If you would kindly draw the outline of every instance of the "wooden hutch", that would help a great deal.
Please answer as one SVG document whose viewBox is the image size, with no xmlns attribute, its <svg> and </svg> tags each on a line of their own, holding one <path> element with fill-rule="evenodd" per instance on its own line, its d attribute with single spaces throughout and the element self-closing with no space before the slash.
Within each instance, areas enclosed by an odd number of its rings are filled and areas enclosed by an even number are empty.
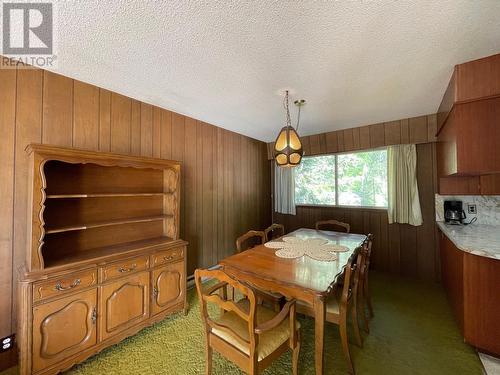
<svg viewBox="0 0 500 375">
<path fill-rule="evenodd" d="M 54 374 L 64 370 L 109 346 L 115 344 L 145 327 L 161 320 L 168 314 L 186 309 L 186 242 L 179 239 L 180 179 L 180 163 L 173 161 L 70 149 L 34 144 L 27 147 L 30 160 L 28 241 L 25 267 L 20 274 L 18 330 L 21 374 Z"/>
</svg>

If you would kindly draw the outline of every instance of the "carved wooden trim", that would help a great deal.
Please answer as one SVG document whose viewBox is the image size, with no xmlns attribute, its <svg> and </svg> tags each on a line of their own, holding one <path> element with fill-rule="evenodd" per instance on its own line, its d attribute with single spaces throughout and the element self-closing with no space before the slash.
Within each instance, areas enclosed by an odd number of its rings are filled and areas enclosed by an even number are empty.
<svg viewBox="0 0 500 375">
<path fill-rule="evenodd" d="M 29 154 L 35 153 L 45 160 L 57 160 L 75 164 L 80 163 L 84 164 L 91 163 L 103 166 L 116 166 L 140 168 L 146 168 L 163 169 L 168 168 L 176 172 L 180 170 L 179 162 L 175 161 L 155 158 L 131 156 L 99 151 L 100 152 L 77 149 L 71 149 L 47 145 L 37 144 L 31 144 L 26 147 L 26 152 Z"/>
<path fill-rule="evenodd" d="M 54 297 L 67 295 L 67 291 L 62 291 L 54 294 L 53 289 L 57 282 L 61 282 L 65 279 L 71 279 L 76 280 L 77 278 L 82 281 L 76 288 L 71 290 L 72 291 L 80 290 L 86 288 L 93 286 L 97 284 L 97 273 L 95 269 L 91 271 L 84 271 L 80 273 L 73 273 L 70 275 L 66 275 L 63 277 L 51 280 L 47 282 L 39 283 L 36 289 L 36 294 L 33 299 L 35 303 L 36 302 Z M 90 281 L 88 279 L 90 275 Z"/>
<path fill-rule="evenodd" d="M 118 325 L 111 329 L 110 330 L 107 323 L 111 320 L 110 305 L 113 301 L 124 288 L 129 287 L 139 287 L 142 291 L 142 300 L 144 301 L 147 294 L 145 290 L 147 286 L 143 284 L 139 283 L 135 283 L 127 282 L 121 286 L 116 290 L 107 298 L 106 303 L 106 332 L 110 333 L 119 329 L 123 326 L 135 321 L 139 319 L 144 317 L 146 314 L 145 304 L 141 302 L 142 310 L 141 315 L 139 315 Z"/>
<path fill-rule="evenodd" d="M 60 310 L 56 311 L 49 315 L 42 321 L 41 326 L 42 340 L 40 350 L 40 356 L 43 358 L 50 359 L 56 357 L 62 353 L 70 351 L 75 348 L 85 343 L 92 335 L 93 330 L 95 326 L 92 324 L 91 319 L 92 312 L 94 307 L 89 305 L 88 301 L 78 300 L 74 300 L 69 303 L 64 307 Z M 47 353 L 47 349 L 48 341 L 47 337 L 48 333 L 47 330 L 47 326 L 55 315 L 68 311 L 72 306 L 78 304 L 84 305 L 87 309 L 87 314 L 86 325 L 87 333 L 81 341 L 56 353 L 51 354 Z"/>
<path fill-rule="evenodd" d="M 182 296 L 183 292 L 183 288 L 181 287 L 182 275 L 178 270 L 163 270 L 158 276 L 156 280 L 156 287 L 158 291 L 158 294 L 155 299 L 155 302 L 158 306 L 163 307 L 169 304 L 178 299 Z M 174 297 L 168 300 L 164 303 L 160 303 L 162 290 L 164 288 L 160 288 L 159 285 L 162 277 L 167 277 L 167 275 L 173 275 L 178 277 L 174 283 L 177 289 L 177 295 Z M 171 286 L 173 284 L 168 284 Z"/>
<path fill-rule="evenodd" d="M 39 212 L 38 217 L 39 223 L 37 230 L 39 231 L 38 240 L 37 255 L 40 266 L 40 268 L 44 268 L 44 262 L 42 253 L 42 249 L 44 242 L 43 240 L 45 235 L 45 222 L 43 217 L 45 209 L 46 193 L 46 180 L 44 172 L 44 168 L 47 161 L 41 162 L 38 170 L 39 176 L 41 182 L 40 191 Z"/>
</svg>

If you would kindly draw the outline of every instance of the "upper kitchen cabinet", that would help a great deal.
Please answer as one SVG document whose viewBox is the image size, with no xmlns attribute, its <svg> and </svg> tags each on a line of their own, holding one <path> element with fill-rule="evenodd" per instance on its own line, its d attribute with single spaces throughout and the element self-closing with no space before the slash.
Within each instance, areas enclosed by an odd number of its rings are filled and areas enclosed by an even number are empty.
<svg viewBox="0 0 500 375">
<path fill-rule="evenodd" d="M 480 179 L 478 176 L 500 173 L 500 152 L 498 148 L 500 141 L 500 54 L 456 66 L 440 106 L 438 113 L 437 155 L 439 176 L 441 177 L 440 192 L 444 194 L 450 193 L 449 187 L 458 185 L 473 187 L 468 191 L 456 191 L 452 193 L 474 194 L 481 193 Z M 446 180 L 448 176 L 454 176 L 453 184 Z"/>
</svg>

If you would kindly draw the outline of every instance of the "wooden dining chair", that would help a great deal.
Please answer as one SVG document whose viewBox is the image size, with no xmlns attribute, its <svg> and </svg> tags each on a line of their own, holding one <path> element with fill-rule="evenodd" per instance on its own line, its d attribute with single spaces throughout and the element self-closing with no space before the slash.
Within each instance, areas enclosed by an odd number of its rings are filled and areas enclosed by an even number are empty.
<svg viewBox="0 0 500 375">
<path fill-rule="evenodd" d="M 369 290 L 369 270 L 371 254 L 372 250 L 373 238 L 373 234 L 368 234 L 367 238 L 363 244 L 362 250 L 364 253 L 364 262 L 363 266 L 360 270 L 359 302 L 361 314 L 363 320 L 364 330 L 369 334 L 369 327 L 368 320 L 374 316 L 373 308 L 370 291 Z M 367 318 L 367 309 L 369 315 Z"/>
<path fill-rule="evenodd" d="M 241 253 L 240 252 L 256 246 L 257 245 L 264 244 L 266 241 L 266 234 L 262 231 L 251 230 L 236 239 L 236 247 L 237 253 Z"/>
<path fill-rule="evenodd" d="M 348 315 L 350 311 L 357 345 L 361 347 L 363 345 L 358 322 L 358 293 L 360 270 L 363 266 L 364 256 L 361 246 L 355 249 L 343 271 L 343 287 L 334 289 L 332 295 L 327 298 L 325 321 L 339 325 L 340 334 L 342 347 L 345 358 L 348 364 L 350 373 L 354 374 L 354 367 L 351 359 L 347 334 L 347 329 Z M 297 312 L 314 317 L 314 312 L 313 307 L 298 301 L 297 306 Z"/>
<path fill-rule="evenodd" d="M 342 222 L 335 220 L 325 220 L 323 221 L 317 221 L 315 225 L 316 230 L 333 230 L 338 232 L 342 232 L 349 233 L 350 231 L 350 225 L 347 223 Z"/>
<path fill-rule="evenodd" d="M 245 372 L 252 375 L 260 373 L 276 359 L 289 349 L 292 349 L 292 362 L 293 374 L 297 375 L 300 346 L 300 325 L 296 320 L 296 306 L 294 300 L 288 301 L 278 313 L 257 304 L 256 296 L 251 288 L 227 275 L 223 270 L 205 270 L 197 269 L 195 273 L 195 282 L 200 303 L 202 320 L 205 328 L 206 360 L 206 375 L 212 374 L 212 355 L 214 349 L 227 359 L 238 365 Z M 223 289 L 230 285 L 246 298 L 236 302 L 223 297 L 226 293 L 216 294 Z M 223 311 L 218 318 L 214 318 L 209 314 L 208 303 L 216 304 Z M 218 281 L 215 285 L 204 287 L 201 279 L 214 279 Z"/>
<path fill-rule="evenodd" d="M 236 244 L 237 252 L 240 253 L 240 252 L 261 244 L 265 244 L 265 233 L 261 231 L 250 230 L 246 233 L 238 238 L 237 237 Z M 269 302 L 273 307 L 275 311 L 279 311 L 283 300 L 283 296 L 279 294 L 270 292 L 265 292 L 254 288 L 254 292 L 258 295 L 258 305 L 265 301 Z M 234 290 L 230 289 L 230 293 L 234 300 Z"/>
<path fill-rule="evenodd" d="M 284 225 L 280 224 L 276 224 L 274 223 L 264 230 L 266 242 L 276 238 L 283 236 L 285 233 L 285 229 Z"/>
</svg>

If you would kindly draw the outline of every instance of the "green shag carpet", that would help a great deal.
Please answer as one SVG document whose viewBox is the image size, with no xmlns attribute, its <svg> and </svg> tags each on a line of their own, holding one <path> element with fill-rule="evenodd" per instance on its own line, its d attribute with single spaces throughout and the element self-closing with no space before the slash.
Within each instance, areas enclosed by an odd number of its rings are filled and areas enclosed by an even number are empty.
<svg viewBox="0 0 500 375">
<path fill-rule="evenodd" d="M 371 321 L 371 333 L 364 336 L 364 345 L 362 349 L 351 343 L 351 353 L 357 374 L 375 374 L 470 375 L 483 375 L 482 365 L 476 353 L 471 347 L 464 343 L 440 285 L 407 280 L 373 272 L 370 279 L 376 316 Z M 204 374 L 204 342 L 198 302 L 195 291 L 191 289 L 188 296 L 190 310 L 188 315 L 177 314 L 104 351 L 72 369 L 67 373 L 76 375 L 99 374 L 113 375 L 124 374 L 166 374 L 170 375 Z M 327 323 L 325 363 L 327 374 L 347 374 L 347 368 L 342 354 L 337 326 Z M 314 374 L 314 321 L 308 318 L 300 318 L 302 325 L 302 344 L 299 374 Z M 269 375 L 291 374 L 291 356 L 288 352 L 263 373 Z M 238 368 L 215 352 L 214 357 L 214 374 L 243 374 Z M 13 368 L 0 374 L 5 375 L 17 374 L 17 370 Z"/>
</svg>

